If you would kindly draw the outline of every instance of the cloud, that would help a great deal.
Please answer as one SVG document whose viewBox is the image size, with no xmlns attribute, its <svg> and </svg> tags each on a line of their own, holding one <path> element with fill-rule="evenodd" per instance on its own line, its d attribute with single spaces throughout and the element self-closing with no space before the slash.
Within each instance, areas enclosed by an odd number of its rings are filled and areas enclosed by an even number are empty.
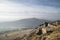
<svg viewBox="0 0 60 40">
<path fill-rule="evenodd" d="M 60 7 L 60 0 L 8 0 L 10 1 L 18 3 L 21 3 L 29 5 L 31 4 L 32 5 L 38 5 L 41 6 L 39 5 L 49 6 L 56 7 Z"/>
<path fill-rule="evenodd" d="M 31 6 L 25 5 L 21 3 L 17 4 L 19 3 L 9 2 L 11 1 L 6 1 L 2 0 L 4 1 L 0 3 L 0 18 L 1 20 L 0 21 L 5 21 L 3 20 L 7 21 L 11 21 L 14 20 L 12 21 L 21 19 L 26 18 L 30 18 L 34 17 L 39 18 L 45 18 L 52 19 L 50 18 L 54 19 L 52 18 L 56 19 L 54 18 L 58 19 L 56 18 L 60 19 L 57 17 L 60 17 L 59 13 L 60 13 L 59 9 L 60 11 L 60 8 L 51 7 L 47 6 L 40 6 L 42 5 L 38 6 L 33 6 L 29 5 Z M 57 15 L 57 13 L 58 13 L 58 14 Z"/>
</svg>

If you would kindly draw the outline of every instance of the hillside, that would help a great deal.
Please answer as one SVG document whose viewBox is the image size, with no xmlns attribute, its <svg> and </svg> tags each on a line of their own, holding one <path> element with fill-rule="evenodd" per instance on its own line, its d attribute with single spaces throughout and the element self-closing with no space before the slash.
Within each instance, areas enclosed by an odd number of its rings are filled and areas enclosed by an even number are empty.
<svg viewBox="0 0 60 40">
<path fill-rule="evenodd" d="M 48 26 L 49 28 L 48 28 L 47 33 L 44 34 L 43 33 L 41 35 L 38 35 L 39 34 L 33 33 L 33 35 L 31 37 L 30 36 L 28 40 L 60 40 L 60 21 L 56 21 L 56 22 L 48 23 Z M 41 27 L 44 28 L 45 25 Z M 48 31 L 49 29 L 51 29 L 50 31 Z M 41 31 L 37 33 L 41 33 Z M 52 24 L 52 25 L 49 25 L 49 24 Z M 45 31 L 45 28 L 43 32 Z M 53 26 L 52 25 L 53 25 Z M 52 27 L 51 26 L 52 26 Z M 39 28 L 39 27 L 38 28 Z M 51 28 L 52 28 L 52 29 Z M 37 30 L 38 30 L 38 29 Z"/>
<path fill-rule="evenodd" d="M 48 23 L 48 25 L 46 25 L 47 23 L 42 24 L 32 29 L 24 29 L 23 31 L 23 29 L 20 31 L 11 32 L 3 35 L 0 35 L 0 40 L 60 40 L 60 21 L 56 21 Z"/>
<path fill-rule="evenodd" d="M 54 22 L 48 23 L 48 26 L 46 27 L 44 27 L 45 25 L 46 24 L 41 25 L 42 27 L 43 28 L 39 27 L 38 27 L 32 30 L 30 34 L 27 36 L 27 35 L 22 39 L 15 38 L 17 39 L 15 40 L 60 40 L 60 22 L 56 22 L 58 21 Z M 42 34 L 41 31 L 40 32 L 37 30 L 43 30 L 41 29 L 45 28 L 44 29 L 44 31 L 42 31 L 43 32 Z M 45 29 L 46 28 L 48 29 L 46 30 Z M 45 31 L 46 31 L 47 31 L 46 34 Z"/>
</svg>

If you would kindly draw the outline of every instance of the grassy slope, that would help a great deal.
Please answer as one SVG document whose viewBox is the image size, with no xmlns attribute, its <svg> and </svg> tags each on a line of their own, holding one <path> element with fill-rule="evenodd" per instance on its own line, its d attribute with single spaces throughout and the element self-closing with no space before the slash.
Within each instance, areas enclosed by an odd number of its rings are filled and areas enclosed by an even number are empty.
<svg viewBox="0 0 60 40">
<path fill-rule="evenodd" d="M 60 40 L 60 26 L 59 28 L 49 35 L 46 40 Z"/>
<path fill-rule="evenodd" d="M 22 38 L 25 34 L 29 34 L 29 32 L 33 29 L 27 29 L 29 30 L 24 30 L 11 32 L 0 35 L 0 40 L 13 40 L 19 37 L 20 38 Z M 9 35 L 6 37 L 5 34 Z"/>
<path fill-rule="evenodd" d="M 34 33 L 35 34 L 30 34 L 33 36 L 28 37 L 28 40 L 60 40 L 60 26 L 56 28 L 53 32 L 48 34 L 49 33 L 47 33 L 43 35 L 42 33 L 42 35 L 38 35 Z"/>
</svg>

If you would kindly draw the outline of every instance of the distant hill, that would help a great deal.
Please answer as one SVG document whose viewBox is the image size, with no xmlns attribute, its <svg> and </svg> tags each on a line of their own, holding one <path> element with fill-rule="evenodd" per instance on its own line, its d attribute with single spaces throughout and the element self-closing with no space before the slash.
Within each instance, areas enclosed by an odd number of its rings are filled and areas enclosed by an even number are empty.
<svg viewBox="0 0 60 40">
<path fill-rule="evenodd" d="M 20 20 L 9 22 L 0 23 L 0 27 L 35 27 L 45 22 L 48 22 L 48 20 L 41 19 L 33 18 L 29 18 Z"/>
</svg>

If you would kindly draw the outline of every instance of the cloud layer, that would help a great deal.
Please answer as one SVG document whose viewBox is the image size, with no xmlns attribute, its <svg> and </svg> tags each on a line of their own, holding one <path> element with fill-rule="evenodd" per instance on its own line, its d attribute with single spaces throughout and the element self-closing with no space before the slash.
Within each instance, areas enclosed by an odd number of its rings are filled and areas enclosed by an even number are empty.
<svg viewBox="0 0 60 40">
<path fill-rule="evenodd" d="M 60 0 L 8 0 L 11 1 L 18 3 L 28 4 L 29 6 L 29 4 L 34 5 L 40 5 L 49 6 L 56 7 L 60 7 Z"/>
<path fill-rule="evenodd" d="M 55 19 L 53 20 L 58 19 L 59 19 L 60 15 L 60 10 L 59 12 L 60 9 L 60 8 L 59 8 L 48 6 L 39 5 L 41 6 L 36 5 L 38 6 L 30 5 L 30 6 L 22 4 L 23 3 L 17 3 L 5 0 L 4 2 L 4 0 L 2 1 L 0 0 L 1 1 L 0 4 L 0 18 L 1 20 L 0 21 L 12 21 L 21 19 L 26 18 L 30 18 L 34 17 L 38 18 L 51 19 Z"/>
</svg>

